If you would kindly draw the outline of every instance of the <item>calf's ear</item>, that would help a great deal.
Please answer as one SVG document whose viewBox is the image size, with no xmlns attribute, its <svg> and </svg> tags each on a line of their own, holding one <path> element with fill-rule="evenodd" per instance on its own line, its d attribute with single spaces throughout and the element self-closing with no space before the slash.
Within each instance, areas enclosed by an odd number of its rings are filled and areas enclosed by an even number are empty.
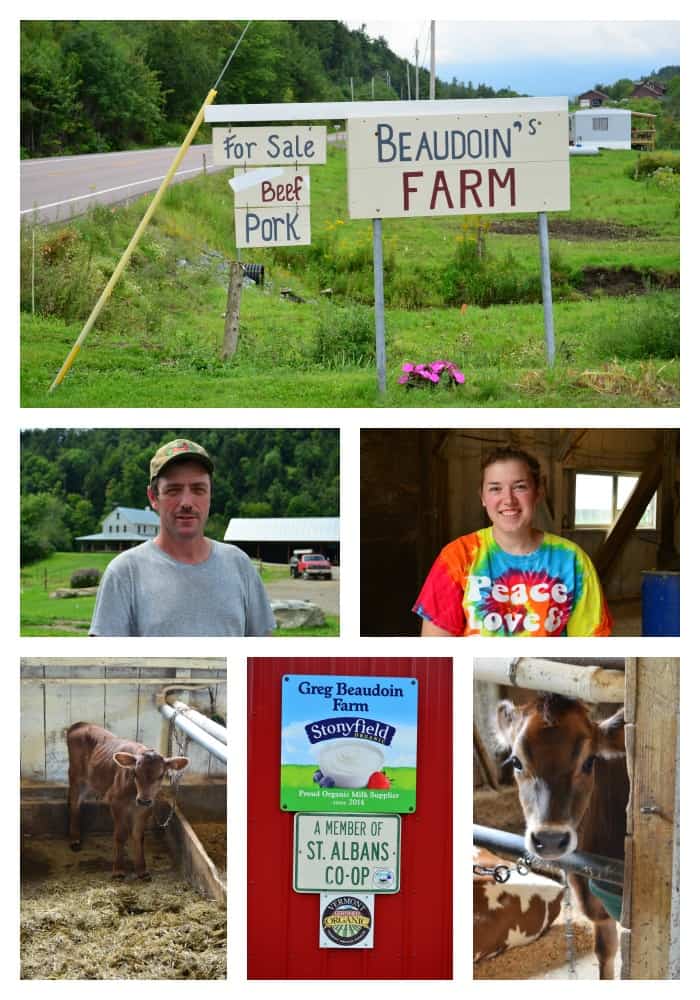
<svg viewBox="0 0 700 1000">
<path fill-rule="evenodd" d="M 127 752 L 118 752 L 113 755 L 113 759 L 120 767 L 127 768 L 132 768 L 136 765 L 137 758 L 135 755 Z"/>
<path fill-rule="evenodd" d="M 187 767 L 189 763 L 189 758 L 183 756 L 174 757 L 165 759 L 164 764 L 166 769 L 175 770 L 181 770 Z"/>
<path fill-rule="evenodd" d="M 502 750 L 508 751 L 512 748 L 516 732 L 520 719 L 520 712 L 510 700 L 502 700 L 497 707 L 495 715 L 495 731 L 496 738 Z"/>
<path fill-rule="evenodd" d="M 614 715 L 598 724 L 598 754 L 604 758 L 613 758 L 623 756 L 625 752 L 624 727 L 624 707 L 621 707 Z"/>
</svg>

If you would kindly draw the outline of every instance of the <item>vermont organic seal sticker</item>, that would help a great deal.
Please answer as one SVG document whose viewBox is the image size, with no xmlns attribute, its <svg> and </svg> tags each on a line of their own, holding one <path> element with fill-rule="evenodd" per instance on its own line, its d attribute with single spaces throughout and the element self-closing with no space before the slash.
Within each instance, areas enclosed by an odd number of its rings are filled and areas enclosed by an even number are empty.
<svg viewBox="0 0 700 1000">
<path fill-rule="evenodd" d="M 320 897 L 320 947 L 332 947 L 339 948 L 358 947 L 369 948 L 373 947 L 374 912 L 374 900 L 372 896 L 362 895 L 341 895 L 322 893 Z"/>
<path fill-rule="evenodd" d="M 418 681 L 414 678 L 338 676 L 333 675 L 286 675 L 282 678 L 281 809 L 296 812 L 328 812 L 401 813 L 414 812 L 416 807 L 416 750 Z"/>
</svg>

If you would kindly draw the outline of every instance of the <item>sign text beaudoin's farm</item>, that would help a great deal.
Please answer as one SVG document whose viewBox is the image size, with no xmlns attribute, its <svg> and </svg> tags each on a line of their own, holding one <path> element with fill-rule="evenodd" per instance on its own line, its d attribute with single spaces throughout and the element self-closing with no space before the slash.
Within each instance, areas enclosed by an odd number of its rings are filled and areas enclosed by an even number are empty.
<svg viewBox="0 0 700 1000">
<path fill-rule="evenodd" d="M 536 113 L 528 112 L 512 114 L 497 113 L 451 116 L 359 118 L 348 120 L 348 193 L 350 218 L 367 218 L 567 210 L 569 206 L 568 118 L 565 112 L 544 111 Z"/>
</svg>

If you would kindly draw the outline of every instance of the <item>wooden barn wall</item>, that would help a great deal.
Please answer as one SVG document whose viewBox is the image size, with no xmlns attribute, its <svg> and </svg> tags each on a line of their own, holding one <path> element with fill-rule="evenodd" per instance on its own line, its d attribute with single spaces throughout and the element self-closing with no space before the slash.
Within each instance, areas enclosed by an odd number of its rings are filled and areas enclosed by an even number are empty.
<svg viewBox="0 0 700 1000">
<path fill-rule="evenodd" d="M 452 661 L 444 658 L 294 658 L 250 658 L 248 664 L 248 974 L 249 979 L 297 978 L 319 980 L 345 979 L 359 983 L 374 979 L 444 979 L 452 976 Z M 320 949 L 319 944 L 319 895 L 293 892 L 293 814 L 281 811 L 279 804 L 281 722 L 281 677 L 288 673 L 347 674 L 374 676 L 415 676 L 419 680 L 416 814 L 402 816 L 401 890 L 395 894 L 382 896 L 376 900 L 374 949 Z"/>
<path fill-rule="evenodd" d="M 486 526 L 488 522 L 479 497 L 481 461 L 492 448 L 508 444 L 530 451 L 540 460 L 548 499 L 538 506 L 536 523 L 539 528 L 560 534 L 573 540 L 592 556 L 605 537 L 604 530 L 572 528 L 571 513 L 573 478 L 566 470 L 639 473 L 660 445 L 659 431 L 643 429 L 587 429 L 563 462 L 558 460 L 562 432 L 555 429 L 506 431 L 493 430 L 458 430 L 447 433 L 442 449 L 448 472 L 447 497 L 447 516 L 440 545 L 460 535 Z M 655 568 L 659 531 L 638 531 L 624 547 L 606 583 L 606 593 L 612 598 L 639 596 L 642 570 Z M 676 546 L 679 540 L 679 520 L 675 517 Z M 657 523 L 661 520 L 658 506 Z"/>
<path fill-rule="evenodd" d="M 68 765 L 65 730 L 77 721 L 93 722 L 122 737 L 135 740 L 165 752 L 167 745 L 168 724 L 156 709 L 156 694 L 167 686 L 203 685 L 200 691 L 184 690 L 178 694 L 181 699 L 204 714 L 211 714 L 213 708 L 218 715 L 226 718 L 226 668 L 224 659 L 90 659 L 28 658 L 21 661 L 21 779 L 30 781 L 67 783 Z M 190 740 L 186 752 L 190 762 L 185 778 L 225 776 L 226 767 Z"/>
<path fill-rule="evenodd" d="M 443 543 L 444 534 L 446 469 L 440 455 L 440 444 L 446 433 L 442 431 L 431 431 L 374 429 L 361 431 L 361 634 L 366 635 L 418 635 L 421 623 L 411 610 L 420 589 L 425 573 Z"/>
</svg>

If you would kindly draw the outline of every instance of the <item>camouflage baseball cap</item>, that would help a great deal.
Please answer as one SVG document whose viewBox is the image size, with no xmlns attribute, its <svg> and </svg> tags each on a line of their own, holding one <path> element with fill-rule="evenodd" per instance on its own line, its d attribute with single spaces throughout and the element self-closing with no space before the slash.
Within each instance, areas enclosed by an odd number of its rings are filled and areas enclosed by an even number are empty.
<svg viewBox="0 0 700 1000">
<path fill-rule="evenodd" d="M 194 442 L 184 439 L 176 439 L 165 444 L 159 448 L 151 460 L 150 465 L 150 479 L 152 480 L 163 471 L 163 469 L 173 461 L 191 458 L 201 463 L 211 475 L 213 471 L 213 462 L 204 448 Z"/>
</svg>

